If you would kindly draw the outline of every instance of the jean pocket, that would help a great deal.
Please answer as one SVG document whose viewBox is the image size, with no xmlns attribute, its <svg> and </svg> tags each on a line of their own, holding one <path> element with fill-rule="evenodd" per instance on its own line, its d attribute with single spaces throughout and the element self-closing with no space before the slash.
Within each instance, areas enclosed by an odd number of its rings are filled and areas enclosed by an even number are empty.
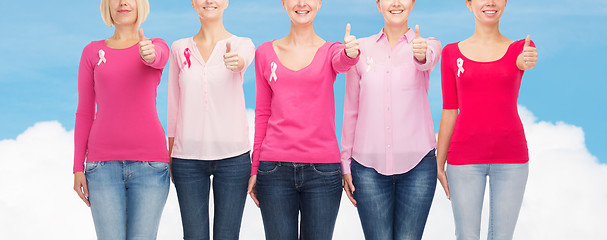
<svg viewBox="0 0 607 240">
<path fill-rule="evenodd" d="M 101 164 L 97 161 L 93 161 L 95 162 L 86 162 L 85 167 L 85 173 L 90 173 L 96 170 Z"/>
<path fill-rule="evenodd" d="M 265 161 L 261 161 L 258 168 L 257 173 L 263 175 L 267 175 L 271 174 L 276 171 L 277 171 L 278 167 L 279 167 L 277 162 Z"/>
<path fill-rule="evenodd" d="M 164 162 L 156 162 L 146 161 L 144 162 L 145 166 L 146 166 L 156 171 L 160 171 L 159 172 L 167 170 L 169 166 L 169 164 Z"/>
<path fill-rule="evenodd" d="M 312 167 L 316 173 L 327 176 L 334 175 L 339 175 L 341 172 L 341 167 L 339 163 L 316 163 L 312 164 Z"/>
</svg>

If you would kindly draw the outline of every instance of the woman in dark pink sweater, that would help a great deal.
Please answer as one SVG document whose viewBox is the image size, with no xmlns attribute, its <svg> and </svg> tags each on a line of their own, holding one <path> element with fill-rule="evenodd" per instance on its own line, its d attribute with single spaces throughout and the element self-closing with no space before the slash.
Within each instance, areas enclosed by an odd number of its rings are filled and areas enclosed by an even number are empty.
<svg viewBox="0 0 607 240">
<path fill-rule="evenodd" d="M 76 116 L 74 146 L 74 188 L 80 197 L 91 209 L 98 239 L 155 239 L 162 211 L 168 195 L 170 174 L 168 168 L 168 154 L 165 135 L 156 111 L 156 89 L 160 81 L 163 69 L 169 58 L 169 50 L 165 41 L 159 38 L 149 39 L 144 36 L 143 31 L 138 29 L 150 11 L 148 0 L 101 0 L 101 13 L 106 25 L 115 27 L 114 35 L 108 39 L 92 42 L 84 48 L 80 62 L 78 77 L 78 106 Z"/>
<path fill-rule="evenodd" d="M 333 84 L 338 73 L 348 71 L 358 60 L 359 51 L 357 39 L 350 35 L 350 25 L 347 26 L 343 44 L 327 42 L 314 33 L 313 20 L 323 1 L 317 0 L 283 0 L 282 3 L 291 21 L 291 31 L 286 37 L 262 44 L 256 51 L 255 62 L 257 97 L 255 113 L 255 134 L 249 192 L 251 196 L 261 209 L 267 239 L 293 240 L 300 239 L 326 240 L 331 239 L 339 207 L 342 191 L 340 164 L 340 154 L 335 132 Z M 301 221 L 298 228 L 298 217 L 301 213 Z"/>
</svg>

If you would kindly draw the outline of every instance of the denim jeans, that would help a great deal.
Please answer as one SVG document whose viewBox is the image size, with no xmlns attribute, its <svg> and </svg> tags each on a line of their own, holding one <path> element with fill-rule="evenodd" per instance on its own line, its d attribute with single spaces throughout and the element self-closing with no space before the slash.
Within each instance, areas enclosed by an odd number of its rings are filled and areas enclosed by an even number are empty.
<svg viewBox="0 0 607 240">
<path fill-rule="evenodd" d="M 342 184 L 340 163 L 303 163 L 281 162 L 261 161 L 257 174 L 257 196 L 259 201 L 267 240 L 328 240 L 332 238 L 340 203 L 342 192 Z M 299 214 L 301 214 L 301 220 L 298 227 Z M 298 239 L 298 228 L 301 229 Z"/>
<path fill-rule="evenodd" d="M 353 159 L 351 166 L 352 179 L 355 190 L 353 194 L 357 202 L 357 208 L 366 240 L 390 240 L 394 239 L 403 240 L 421 240 L 435 192 L 437 180 L 437 169 L 435 151 L 431 150 L 416 167 L 406 173 L 391 175 L 381 175 L 375 169 L 366 167 L 357 162 Z"/>
<path fill-rule="evenodd" d="M 482 164 L 460 165 L 447 165 L 447 175 L 451 198 L 452 207 L 455 220 L 456 234 L 457 240 L 480 240 L 481 215 L 487 178 L 489 176 L 490 198 L 490 215 L 488 235 L 488 240 L 512 240 L 515 227 L 521 207 L 528 175 L 528 163 L 523 164 Z"/>
<path fill-rule="evenodd" d="M 99 240 L 145 240 L 156 239 L 160 219 L 169 191 L 170 176 L 168 168 L 168 163 L 140 161 L 101 161 L 97 162 L 86 162 L 85 171 L 89 193 L 89 199 L 96 232 Z"/>
<path fill-rule="evenodd" d="M 209 195 L 211 184 L 210 176 L 213 176 L 212 181 L 214 205 L 213 230 L 213 239 L 220 240 L 238 240 L 244 208 L 247 195 L 247 189 L 251 166 L 250 156 L 248 152 L 241 155 L 220 160 L 191 160 L 172 158 L 172 171 L 180 208 L 184 236 L 184 240 L 191 240 L 210 239 L 209 222 Z"/>
</svg>

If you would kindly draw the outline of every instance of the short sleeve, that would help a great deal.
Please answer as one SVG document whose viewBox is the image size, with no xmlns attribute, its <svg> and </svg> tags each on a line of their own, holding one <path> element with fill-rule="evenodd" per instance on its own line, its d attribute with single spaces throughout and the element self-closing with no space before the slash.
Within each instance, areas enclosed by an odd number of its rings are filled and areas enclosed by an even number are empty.
<svg viewBox="0 0 607 240">
<path fill-rule="evenodd" d="M 452 48 L 457 45 L 451 44 L 444 48 L 442 55 L 441 66 L 441 82 L 443 98 L 443 109 L 458 109 L 459 107 L 457 91 L 456 80 L 455 76 L 456 74 L 453 69 L 453 65 L 457 59 L 454 60 Z"/>
</svg>

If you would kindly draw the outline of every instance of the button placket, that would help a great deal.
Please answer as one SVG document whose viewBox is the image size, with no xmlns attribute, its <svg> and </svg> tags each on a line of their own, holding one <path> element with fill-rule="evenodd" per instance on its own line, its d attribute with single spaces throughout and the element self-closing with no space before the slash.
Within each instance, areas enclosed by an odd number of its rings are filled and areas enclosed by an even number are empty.
<svg viewBox="0 0 607 240">
<path fill-rule="evenodd" d="M 393 133 L 392 128 L 393 124 L 392 103 L 392 83 L 391 66 L 392 68 L 391 59 L 391 53 L 389 49 L 389 52 L 387 57 L 386 70 L 386 75 L 384 78 L 384 84 L 386 89 L 386 93 L 384 96 L 384 124 L 385 128 L 384 132 L 385 140 L 385 150 L 386 164 L 387 169 L 393 169 Z"/>
<path fill-rule="evenodd" d="M 209 105 L 208 94 L 208 79 L 207 74 L 208 70 L 207 65 L 209 64 L 205 64 L 202 70 L 202 82 L 204 101 L 204 105 L 206 110 L 208 110 L 210 109 Z"/>
</svg>

